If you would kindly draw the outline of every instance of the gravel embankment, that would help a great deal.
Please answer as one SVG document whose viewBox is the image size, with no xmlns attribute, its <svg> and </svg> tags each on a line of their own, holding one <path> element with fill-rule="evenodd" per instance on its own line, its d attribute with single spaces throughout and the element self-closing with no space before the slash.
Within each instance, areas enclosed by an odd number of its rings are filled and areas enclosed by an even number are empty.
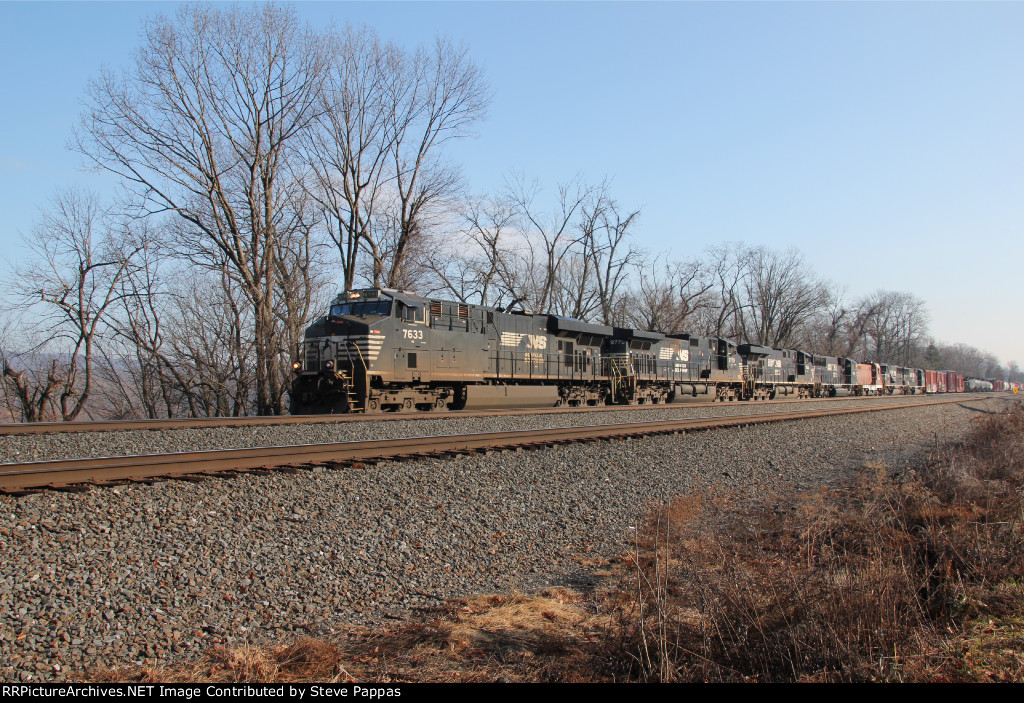
<svg viewBox="0 0 1024 703">
<path fill-rule="evenodd" d="M 193 655 L 217 644 L 325 634 L 351 623 L 371 624 L 447 597 L 575 583 L 595 578 L 584 562 L 622 553 L 651 502 L 707 485 L 758 496 L 777 489 L 817 487 L 879 460 L 896 470 L 913 465 L 920 449 L 962 433 L 980 409 L 999 408 L 1003 401 L 987 400 L 917 409 L 598 444 L 569 445 L 539 452 L 508 452 L 446 460 L 386 462 L 370 467 L 187 482 L 130 485 L 78 494 L 50 493 L 0 498 L 0 680 L 74 679 L 87 667 Z M 473 421 L 472 432 L 493 421 Z"/>
<path fill-rule="evenodd" d="M 704 417 L 763 412 L 791 411 L 859 405 L 889 405 L 900 402 L 900 398 L 867 398 L 817 401 L 804 403 L 725 403 L 707 407 L 695 407 L 684 404 L 592 413 L 537 414 L 470 418 L 439 414 L 435 417 L 406 420 L 369 421 L 269 426 L 69 433 L 48 435 L 20 435 L 0 436 L 0 462 L 17 462 L 80 457 L 113 456 L 236 448 L 367 440 L 412 436 L 432 436 L 467 433 L 467 424 L 472 432 L 491 432 L 550 427 L 624 423 L 659 419 Z"/>
</svg>

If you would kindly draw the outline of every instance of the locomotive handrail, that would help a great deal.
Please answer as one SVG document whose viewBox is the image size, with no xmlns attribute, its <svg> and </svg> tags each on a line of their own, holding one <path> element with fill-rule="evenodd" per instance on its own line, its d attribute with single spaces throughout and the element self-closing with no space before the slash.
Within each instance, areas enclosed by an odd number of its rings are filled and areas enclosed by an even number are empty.
<svg viewBox="0 0 1024 703">
<path fill-rule="evenodd" d="M 351 354 L 350 346 L 354 345 L 354 343 L 351 339 L 347 339 L 344 345 L 344 349 L 347 360 L 350 368 L 355 369 Z"/>
<path fill-rule="evenodd" d="M 349 345 L 355 348 L 360 361 L 364 370 L 365 371 L 369 370 L 362 355 L 361 350 L 357 344 L 351 339 L 347 340 Z M 350 364 L 354 369 L 354 364 L 352 364 L 351 359 L 351 355 L 347 348 L 346 352 L 349 358 Z"/>
</svg>

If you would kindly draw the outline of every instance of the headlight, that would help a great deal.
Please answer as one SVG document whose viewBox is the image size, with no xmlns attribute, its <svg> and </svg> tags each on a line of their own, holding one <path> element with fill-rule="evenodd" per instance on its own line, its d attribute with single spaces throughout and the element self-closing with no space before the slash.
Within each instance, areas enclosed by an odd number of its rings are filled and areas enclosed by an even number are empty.
<svg viewBox="0 0 1024 703">
<path fill-rule="evenodd" d="M 301 369 L 302 365 L 302 363 L 298 361 L 297 361 L 292 364 L 293 370 L 297 371 Z"/>
<path fill-rule="evenodd" d="M 325 367 L 330 370 L 334 370 L 334 362 L 333 360 L 329 360 L 325 363 Z"/>
</svg>

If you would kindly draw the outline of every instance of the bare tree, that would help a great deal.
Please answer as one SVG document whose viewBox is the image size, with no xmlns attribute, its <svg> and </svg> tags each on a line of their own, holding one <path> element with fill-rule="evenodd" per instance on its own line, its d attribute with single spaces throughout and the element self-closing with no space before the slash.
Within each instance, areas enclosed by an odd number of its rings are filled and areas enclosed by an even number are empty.
<svg viewBox="0 0 1024 703">
<path fill-rule="evenodd" d="M 119 417 L 125 419 L 143 417 L 149 418 L 174 417 L 178 414 L 175 383 L 179 378 L 182 369 L 166 356 L 165 342 L 166 292 L 159 267 L 165 256 L 157 243 L 157 237 L 153 237 L 137 256 L 138 263 L 121 282 L 120 301 L 117 312 L 108 322 L 112 333 L 106 341 L 103 355 L 107 398 Z"/>
<path fill-rule="evenodd" d="M 445 292 L 462 302 L 477 302 L 482 305 L 504 306 L 511 302 L 514 296 L 516 273 L 516 248 L 518 233 L 515 228 L 517 213 L 513 203 L 505 198 L 468 198 L 460 214 L 463 226 L 456 236 L 450 238 L 449 246 L 439 247 L 427 253 L 427 262 L 437 280 L 436 290 Z"/>
<path fill-rule="evenodd" d="M 926 333 L 929 316 L 923 301 L 906 292 L 879 291 L 861 300 L 856 322 L 863 357 L 872 360 L 909 365 Z"/>
<path fill-rule="evenodd" d="M 630 236 L 640 211 L 626 211 L 611 197 L 607 182 L 593 187 L 576 178 L 559 186 L 555 199 L 545 199 L 537 181 L 528 183 L 521 175 L 512 174 L 499 197 L 468 199 L 461 213 L 463 227 L 447 246 L 424 254 L 438 290 L 443 290 L 461 300 L 511 307 L 519 305 L 527 309 L 616 324 L 625 320 L 624 297 L 631 275 L 643 257 Z"/>
<path fill-rule="evenodd" d="M 421 49 L 410 55 L 394 45 L 382 42 L 372 30 L 347 28 L 342 34 L 332 34 L 329 43 L 331 60 L 316 128 L 305 138 L 307 158 L 311 166 L 310 192 L 317 203 L 342 262 L 345 288 L 353 287 L 359 275 L 375 285 L 401 288 L 414 282 L 417 272 L 409 270 L 427 247 L 424 240 L 440 214 L 460 189 L 460 170 L 442 160 L 443 144 L 464 136 L 484 114 L 490 97 L 482 73 L 463 50 L 440 38 L 431 50 Z M 370 258 L 365 266 L 358 265 L 362 251 Z"/>
<path fill-rule="evenodd" d="M 297 137 L 322 110 L 322 78 L 328 58 L 318 35 L 300 25 L 293 10 L 269 4 L 245 10 L 235 7 L 225 10 L 199 4 L 182 6 L 174 22 L 158 15 L 145 25 L 143 46 L 137 51 L 132 72 L 120 77 L 106 71 L 87 88 L 87 108 L 72 144 L 97 167 L 117 174 L 135 197 L 134 204 L 143 214 L 172 213 L 181 219 L 181 251 L 199 265 L 212 266 L 223 260 L 245 297 L 254 323 L 256 402 L 259 414 L 280 413 L 284 384 L 280 374 L 278 330 L 274 314 L 274 292 L 280 272 L 280 242 L 297 223 L 291 204 L 298 186 L 287 179 L 287 165 Z"/>
<path fill-rule="evenodd" d="M 746 250 L 741 288 L 743 297 L 743 313 L 741 317 L 744 340 L 779 348 L 791 345 L 801 331 L 801 327 L 826 305 L 830 296 L 827 286 L 816 279 L 795 249 L 782 253 L 762 247 Z"/>
<path fill-rule="evenodd" d="M 135 265 L 133 259 L 146 244 L 133 241 L 126 224 L 116 221 L 103 209 L 95 195 L 73 190 L 56 195 L 27 242 L 32 258 L 16 271 L 16 279 L 7 285 L 21 311 L 37 314 L 40 327 L 39 341 L 17 359 L 7 352 L 4 361 L 4 379 L 14 386 L 25 419 L 31 421 L 57 417 L 67 421 L 75 419 L 86 407 L 94 387 L 96 354 L 99 335 L 110 308 L 122 298 L 122 283 Z M 31 359 L 35 368 L 17 370 L 13 364 Z"/>
<path fill-rule="evenodd" d="M 312 237 L 312 224 L 293 228 L 289 237 L 282 239 L 277 260 L 278 272 L 274 294 L 274 309 L 280 331 L 281 344 L 277 356 L 280 376 L 287 378 L 291 372 L 291 363 L 297 356 L 297 349 L 309 320 L 327 305 L 326 293 L 329 267 Z"/>
<path fill-rule="evenodd" d="M 917 349 L 921 341 L 927 333 L 930 317 L 924 301 L 908 293 L 899 294 L 894 302 L 897 306 L 897 313 L 895 318 L 896 328 L 896 354 L 894 358 L 903 365 L 909 365 L 917 353 Z"/>
<path fill-rule="evenodd" d="M 584 203 L 580 215 L 580 243 L 582 248 L 583 270 L 582 281 L 577 290 L 577 308 L 582 318 L 585 309 L 583 302 L 588 290 L 592 287 L 602 323 L 608 325 L 624 321 L 612 319 L 624 290 L 628 279 L 642 259 L 643 253 L 633 244 L 630 234 L 640 214 L 640 210 L 624 211 L 610 195 L 608 183 L 603 183 L 595 191 L 589 201 Z"/>
<path fill-rule="evenodd" d="M 868 359 L 867 340 L 869 335 L 868 331 L 886 303 L 884 294 L 880 292 L 862 298 L 854 303 L 848 317 L 845 336 L 846 341 L 843 356 L 857 356 L 863 359 Z"/>
<path fill-rule="evenodd" d="M 255 346 L 252 342 L 253 323 L 251 310 L 244 303 L 244 297 L 229 277 L 211 272 L 197 277 L 187 286 L 175 286 L 172 290 L 173 305 L 167 322 L 172 356 L 176 365 L 182 369 L 183 391 L 189 395 L 197 416 L 241 416 L 250 414 L 255 382 L 253 361 Z"/>
<path fill-rule="evenodd" d="M 998 358 L 991 353 L 987 352 L 984 354 L 985 368 L 982 377 L 986 378 L 990 378 L 998 380 L 1006 380 L 1007 370 L 999 363 Z"/>
<path fill-rule="evenodd" d="M 58 390 L 64 381 L 64 374 L 59 367 L 58 358 L 39 352 L 38 342 L 26 339 L 24 328 L 7 310 L 1 310 L 3 317 L 0 326 L 0 366 L 4 404 L 3 420 L 10 422 L 35 422 L 54 419 L 53 404 Z"/>
<path fill-rule="evenodd" d="M 712 294 L 713 301 L 709 307 L 707 317 L 696 331 L 700 334 L 721 337 L 738 337 L 742 329 L 740 318 L 742 312 L 740 286 L 745 270 L 746 259 L 744 244 L 725 244 L 709 248 L 707 254 L 710 259 L 708 266 L 713 283 Z"/>
<path fill-rule="evenodd" d="M 626 308 L 628 323 L 633 327 L 671 334 L 697 332 L 701 326 L 700 315 L 710 311 L 712 303 L 708 295 L 715 284 L 705 262 L 695 259 L 682 262 L 666 262 L 656 261 L 640 269 L 635 290 L 630 293 Z"/>
<path fill-rule="evenodd" d="M 579 234 L 575 226 L 579 211 L 592 196 L 595 188 L 586 185 L 578 178 L 559 185 L 556 202 L 550 215 L 543 214 L 544 206 L 538 203 L 541 190 L 536 180 L 528 184 L 522 175 L 515 175 L 506 183 L 505 196 L 517 211 L 517 227 L 525 240 L 519 250 L 518 271 L 512 292 L 515 301 L 526 304 L 529 309 L 572 315 L 575 306 L 562 295 L 565 286 L 562 277 L 579 246 Z"/>
<path fill-rule="evenodd" d="M 14 325 L 7 311 L 0 309 L 0 375 L 0 389 L 3 393 L 3 408 L 0 412 L 0 418 L 6 422 L 13 422 L 24 418 L 21 408 L 25 405 L 34 406 L 33 402 L 26 403 L 17 397 L 16 386 L 12 381 L 7 381 L 8 377 L 6 371 L 9 366 L 8 355 L 14 350 L 13 335 Z M 12 369 L 13 374 L 17 372 Z"/>
<path fill-rule="evenodd" d="M 343 33 L 331 33 L 328 43 L 330 58 L 317 122 L 304 138 L 306 160 L 310 167 L 309 191 L 323 215 L 327 231 L 337 250 L 342 265 L 344 289 L 354 288 L 359 250 L 375 241 L 374 224 L 387 194 L 385 186 L 392 178 L 389 157 L 395 147 L 394 100 L 403 93 L 399 86 L 406 76 L 404 53 L 397 47 L 384 42 L 369 28 L 354 29 L 348 26 Z"/>
<path fill-rule="evenodd" d="M 35 349 L 15 355 L 15 363 L 21 367 L 17 369 L 11 365 L 12 358 L 8 349 L 1 352 L 3 366 L 5 401 L 9 417 L 15 421 L 36 422 L 54 419 L 54 407 L 55 398 L 67 381 L 67 377 L 57 358 L 46 358 Z"/>
<path fill-rule="evenodd" d="M 852 347 L 849 335 L 853 311 L 849 305 L 844 302 L 845 289 L 830 289 L 830 294 L 827 301 L 809 323 L 803 347 L 814 353 L 835 356 L 848 356 Z"/>
<path fill-rule="evenodd" d="M 490 97 L 481 69 L 469 59 L 467 50 L 439 37 L 431 50 L 419 49 L 407 63 L 404 81 L 394 84 L 393 107 L 389 122 L 389 133 L 395 136 L 391 155 L 395 196 L 391 210 L 392 226 L 386 231 L 389 237 L 374 242 L 375 273 L 379 270 L 380 279 L 375 278 L 374 283 L 383 282 L 390 287 L 397 287 L 403 279 L 409 253 L 428 229 L 432 209 L 456 193 L 461 179 L 459 170 L 442 159 L 439 150 L 448 141 L 466 136 L 474 124 L 484 116 Z M 386 272 L 384 254 L 388 253 Z"/>
<path fill-rule="evenodd" d="M 1024 373 L 1022 373 L 1021 368 L 1015 360 L 1010 360 L 1007 364 L 1007 380 L 1011 382 L 1018 382 L 1016 383 L 1024 382 Z"/>
</svg>

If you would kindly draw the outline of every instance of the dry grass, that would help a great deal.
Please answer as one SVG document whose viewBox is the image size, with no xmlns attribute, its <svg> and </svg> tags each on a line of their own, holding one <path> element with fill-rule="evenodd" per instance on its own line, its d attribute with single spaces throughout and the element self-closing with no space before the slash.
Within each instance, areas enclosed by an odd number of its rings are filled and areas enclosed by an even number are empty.
<svg viewBox="0 0 1024 703">
<path fill-rule="evenodd" d="M 424 622 L 410 622 L 388 630 L 353 629 L 344 639 L 331 643 L 307 638 L 287 647 L 214 649 L 198 662 L 168 667 L 139 667 L 93 671 L 92 681 L 243 683 L 247 682 L 407 682 L 580 681 L 589 679 L 579 674 L 595 642 L 601 642 L 611 620 L 590 611 L 590 601 L 565 589 L 548 589 L 537 595 L 482 596 L 450 602 L 434 611 L 435 618 Z"/>
<path fill-rule="evenodd" d="M 654 511 L 631 553 L 604 564 L 610 588 L 588 596 L 554 588 L 535 595 L 484 596 L 449 602 L 418 619 L 386 630 L 355 629 L 333 642 L 304 639 L 285 647 L 213 649 L 201 661 L 167 667 L 93 671 L 93 681 L 266 682 L 713 681 L 1024 681 L 1024 530 L 1021 471 L 1024 460 L 1024 410 L 1018 402 L 1011 413 L 984 416 L 962 444 L 935 448 L 925 472 L 894 475 L 882 464 L 867 464 L 859 480 L 841 487 L 769 500 L 755 506 L 713 493 L 683 497 Z"/>
<path fill-rule="evenodd" d="M 962 663 L 950 670 L 949 634 L 962 639 L 972 619 L 1016 613 L 1022 600 L 1007 595 L 1006 585 L 1019 584 L 1024 571 L 1020 466 L 1024 463 L 1024 411 L 1018 403 L 1011 413 L 983 418 L 963 444 L 934 452 L 926 472 L 894 477 L 881 465 L 867 466 L 859 480 L 843 487 L 780 500 L 774 505 L 745 510 L 720 496 L 691 496 L 662 507 L 653 517 L 637 544 L 636 583 L 620 608 L 622 625 L 613 646 L 616 676 L 636 680 L 787 681 L 974 680 Z M 1007 664 L 995 677 L 1019 678 L 1019 666 L 1008 653 Z"/>
<path fill-rule="evenodd" d="M 966 623 L 959 633 L 945 641 L 942 650 L 922 660 L 920 680 L 948 682 L 1024 682 L 1024 585 L 1017 583 L 1006 583 L 994 588 L 992 596 L 1004 600 L 998 610 L 1003 614 L 985 614 Z"/>
<path fill-rule="evenodd" d="M 197 661 L 171 666 L 156 667 L 146 666 L 114 669 L 106 668 L 93 671 L 89 680 L 99 682 L 129 681 L 143 683 L 196 683 L 200 682 L 221 683 L 298 682 L 347 682 L 356 681 L 344 669 L 340 650 L 334 645 L 317 639 L 305 638 L 285 646 L 273 647 L 258 647 L 250 645 L 241 645 L 233 648 L 219 647 L 209 650 L 204 657 Z"/>
</svg>

